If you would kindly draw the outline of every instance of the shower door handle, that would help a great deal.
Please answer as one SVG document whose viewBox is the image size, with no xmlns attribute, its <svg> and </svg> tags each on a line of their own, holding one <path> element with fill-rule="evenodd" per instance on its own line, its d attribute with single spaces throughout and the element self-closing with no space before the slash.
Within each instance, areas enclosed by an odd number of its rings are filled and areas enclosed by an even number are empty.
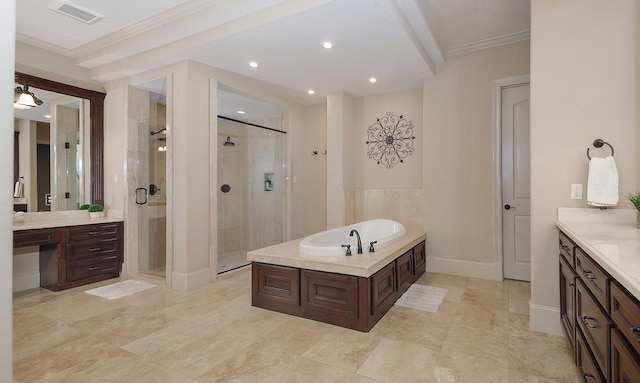
<svg viewBox="0 0 640 383">
<path fill-rule="evenodd" d="M 135 190 L 135 200 L 136 204 L 141 205 L 145 205 L 148 201 L 148 191 L 146 188 L 140 187 Z M 144 197 L 143 198 L 142 203 L 140 196 Z"/>
</svg>

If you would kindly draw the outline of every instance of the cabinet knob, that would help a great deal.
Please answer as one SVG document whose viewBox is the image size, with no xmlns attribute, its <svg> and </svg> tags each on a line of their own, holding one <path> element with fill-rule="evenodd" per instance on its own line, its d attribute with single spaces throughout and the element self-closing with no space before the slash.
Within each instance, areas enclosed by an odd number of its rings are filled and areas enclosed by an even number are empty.
<svg viewBox="0 0 640 383">
<path fill-rule="evenodd" d="M 640 343 L 640 334 L 639 336 L 640 331 L 640 327 L 631 327 L 630 330 L 631 333 L 634 337 L 637 342 Z"/>
<path fill-rule="evenodd" d="M 586 315 L 582 317 L 583 323 L 588 327 L 594 329 L 599 327 L 597 320 L 593 317 L 589 316 L 587 316 Z"/>
</svg>

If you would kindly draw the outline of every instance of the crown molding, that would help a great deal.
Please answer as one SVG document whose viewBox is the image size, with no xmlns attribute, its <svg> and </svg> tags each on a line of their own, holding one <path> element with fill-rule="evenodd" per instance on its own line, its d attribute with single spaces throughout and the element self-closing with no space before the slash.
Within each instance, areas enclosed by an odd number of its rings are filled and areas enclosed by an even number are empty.
<svg viewBox="0 0 640 383">
<path fill-rule="evenodd" d="M 446 50 L 445 57 L 453 56 L 471 52 L 485 49 L 522 41 L 529 40 L 530 38 L 530 31 L 529 30 L 496 37 L 475 42 L 451 47 Z"/>
<path fill-rule="evenodd" d="M 69 57 L 73 59 L 73 53 L 71 50 L 61 47 L 57 45 L 51 44 L 38 39 L 33 38 L 24 34 L 16 32 L 16 41 L 48 51 Z"/>
</svg>

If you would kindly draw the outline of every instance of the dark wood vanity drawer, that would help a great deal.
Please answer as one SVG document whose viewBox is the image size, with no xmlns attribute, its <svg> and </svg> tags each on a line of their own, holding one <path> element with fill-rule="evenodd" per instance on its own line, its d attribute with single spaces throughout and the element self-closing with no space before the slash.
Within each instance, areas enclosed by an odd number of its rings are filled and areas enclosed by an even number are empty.
<svg viewBox="0 0 640 383">
<path fill-rule="evenodd" d="M 611 378 L 610 383 L 631 383 L 640 382 L 640 362 L 637 355 L 634 355 L 633 351 L 622 338 L 619 330 L 613 328 L 611 338 Z"/>
<path fill-rule="evenodd" d="M 13 247 L 35 246 L 39 245 L 48 244 L 59 242 L 57 238 L 57 232 L 55 228 L 51 228 L 49 229 L 37 229 L 20 231 L 20 230 L 13 232 Z"/>
<path fill-rule="evenodd" d="M 576 334 L 576 365 L 578 366 L 584 382 L 595 383 L 606 383 L 606 381 L 602 375 L 601 371 L 597 368 L 597 363 L 594 359 L 590 351 L 585 338 L 580 329 L 577 329 Z"/>
<path fill-rule="evenodd" d="M 107 238 L 110 237 L 122 237 L 122 223 L 112 223 L 85 225 L 68 227 L 66 228 L 67 236 L 67 242 L 70 243 Z"/>
<path fill-rule="evenodd" d="M 609 349 L 610 331 L 612 324 L 607 315 L 596 301 L 580 278 L 576 280 L 576 321 L 586 340 L 596 361 L 604 376 L 608 376 L 609 372 Z"/>
<path fill-rule="evenodd" d="M 70 282 L 88 278 L 109 273 L 119 273 L 119 258 L 115 256 L 96 259 L 88 259 L 67 263 L 67 281 Z"/>
<path fill-rule="evenodd" d="M 402 255 L 396 259 L 396 267 L 398 275 L 397 278 L 397 291 L 401 293 L 405 291 L 411 286 L 412 282 L 413 271 L 412 250 L 410 250 Z"/>
<path fill-rule="evenodd" d="M 120 246 L 120 241 L 116 238 L 110 238 L 93 241 L 89 243 L 79 243 L 67 245 L 67 261 L 73 261 L 88 258 L 94 258 L 98 256 L 107 256 L 119 254 Z"/>
<path fill-rule="evenodd" d="M 560 254 L 571 267 L 575 268 L 574 250 L 576 246 L 574 242 L 569 239 L 564 233 L 560 232 L 559 235 L 559 250 Z"/>
<path fill-rule="evenodd" d="M 632 296 L 617 282 L 611 282 L 611 316 L 613 321 L 620 330 L 622 335 L 640 356 L 640 303 Z"/>
<path fill-rule="evenodd" d="M 609 312 L 609 282 L 611 278 L 607 273 L 578 247 L 575 247 L 575 269 L 578 276 L 600 304 L 605 311 Z"/>
</svg>

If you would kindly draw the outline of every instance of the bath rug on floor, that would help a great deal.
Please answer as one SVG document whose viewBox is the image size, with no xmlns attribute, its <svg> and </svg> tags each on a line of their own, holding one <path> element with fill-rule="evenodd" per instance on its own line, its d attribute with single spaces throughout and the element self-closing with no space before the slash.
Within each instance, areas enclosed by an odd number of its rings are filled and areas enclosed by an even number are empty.
<svg viewBox="0 0 640 383">
<path fill-rule="evenodd" d="M 431 312 L 437 312 L 437 311 L 447 292 L 447 289 L 438 287 L 414 284 L 409 287 L 409 288 L 395 303 L 395 305 Z"/>
<path fill-rule="evenodd" d="M 133 280 L 124 281 L 101 287 L 93 289 L 87 290 L 86 293 L 108 299 L 112 300 L 121 298 L 132 294 L 150 289 L 158 286 L 144 282 Z"/>
</svg>

